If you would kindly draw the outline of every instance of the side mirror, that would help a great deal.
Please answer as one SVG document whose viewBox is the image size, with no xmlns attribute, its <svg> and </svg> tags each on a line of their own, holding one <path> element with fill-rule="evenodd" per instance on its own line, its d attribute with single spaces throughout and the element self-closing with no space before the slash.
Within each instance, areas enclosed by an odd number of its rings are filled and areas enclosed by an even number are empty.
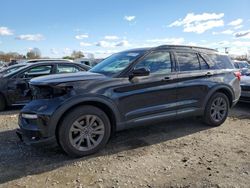
<svg viewBox="0 0 250 188">
<path fill-rule="evenodd" d="M 135 77 L 146 76 L 148 76 L 150 74 L 150 70 L 149 70 L 145 68 L 136 68 L 138 69 L 134 69 L 129 76 L 129 79 L 131 79 Z"/>
</svg>

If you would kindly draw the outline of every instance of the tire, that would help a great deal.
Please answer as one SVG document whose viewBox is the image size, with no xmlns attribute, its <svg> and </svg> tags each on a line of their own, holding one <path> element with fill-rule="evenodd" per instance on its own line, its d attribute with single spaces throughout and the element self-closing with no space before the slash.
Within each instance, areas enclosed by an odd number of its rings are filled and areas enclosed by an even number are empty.
<svg viewBox="0 0 250 188">
<path fill-rule="evenodd" d="M 207 125 L 212 126 L 219 126 L 224 123 L 228 115 L 229 107 L 229 101 L 228 97 L 225 94 L 218 92 L 214 94 L 213 94 L 211 98 L 208 101 L 206 106 L 205 111 L 203 118 L 203 120 Z"/>
<path fill-rule="evenodd" d="M 111 133 L 111 128 L 110 121 L 108 117 L 105 112 L 98 108 L 93 106 L 89 106 L 81 106 L 74 109 L 68 114 L 66 116 L 63 120 L 58 130 L 58 142 L 61 147 L 69 156 L 74 157 L 81 157 L 95 153 L 104 147 L 108 141 L 110 137 Z"/>
<path fill-rule="evenodd" d="M 4 97 L 0 94 L 0 111 L 1 111 L 5 110 L 6 106 L 6 102 Z"/>
</svg>

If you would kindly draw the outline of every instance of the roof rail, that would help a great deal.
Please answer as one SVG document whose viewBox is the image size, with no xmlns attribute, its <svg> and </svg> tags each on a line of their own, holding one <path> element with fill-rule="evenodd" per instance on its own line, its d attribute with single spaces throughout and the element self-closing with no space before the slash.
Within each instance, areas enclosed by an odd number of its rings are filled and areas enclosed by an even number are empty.
<svg viewBox="0 0 250 188">
<path fill-rule="evenodd" d="M 216 51 L 217 53 L 217 50 L 215 49 L 204 47 L 193 46 L 183 45 L 161 45 L 157 47 L 155 47 L 155 49 L 164 48 L 173 48 L 180 47 L 184 48 L 197 49 L 205 50 Z"/>
</svg>

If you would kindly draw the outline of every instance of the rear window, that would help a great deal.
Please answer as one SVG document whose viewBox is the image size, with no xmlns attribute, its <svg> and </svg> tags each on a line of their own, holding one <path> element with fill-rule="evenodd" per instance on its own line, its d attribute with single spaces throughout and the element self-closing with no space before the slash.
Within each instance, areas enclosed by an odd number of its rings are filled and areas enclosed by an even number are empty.
<svg viewBox="0 0 250 188">
<path fill-rule="evenodd" d="M 189 71 L 200 70 L 200 66 L 198 58 L 196 53 L 191 53 L 177 52 L 176 54 L 179 64 L 179 70 L 182 71 Z"/>
<path fill-rule="evenodd" d="M 230 58 L 226 55 L 211 54 L 207 54 L 212 61 L 213 62 L 215 63 L 215 68 L 220 69 L 234 69 L 234 66 Z"/>
</svg>

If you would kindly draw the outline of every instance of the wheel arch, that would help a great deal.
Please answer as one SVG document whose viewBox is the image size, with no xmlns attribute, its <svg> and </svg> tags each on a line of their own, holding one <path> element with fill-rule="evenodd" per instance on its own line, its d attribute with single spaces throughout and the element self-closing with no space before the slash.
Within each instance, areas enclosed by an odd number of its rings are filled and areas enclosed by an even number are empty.
<svg viewBox="0 0 250 188">
<path fill-rule="evenodd" d="M 55 125 L 53 126 L 51 126 L 53 130 L 49 131 L 52 133 L 56 135 L 56 137 L 58 133 L 58 129 L 60 124 L 63 120 L 66 114 L 73 109 L 80 106 L 89 105 L 94 106 L 104 111 L 108 117 L 110 121 L 111 125 L 111 134 L 113 134 L 116 132 L 117 124 L 117 123 L 120 119 L 120 117 L 118 111 L 114 105 L 107 101 L 102 99 L 89 98 L 89 99 L 78 100 L 70 102 L 70 104 L 66 104 L 68 105 L 62 107 L 58 110 L 57 110 L 56 114 L 53 115 L 54 118 L 51 119 L 51 123 Z"/>
<path fill-rule="evenodd" d="M 232 107 L 233 103 L 234 97 L 233 89 L 226 85 L 221 85 L 213 88 L 212 89 L 206 97 L 204 102 L 203 104 L 203 108 L 204 110 L 207 103 L 210 98 L 214 93 L 219 92 L 225 94 L 228 98 L 230 103 L 230 107 Z"/>
</svg>

